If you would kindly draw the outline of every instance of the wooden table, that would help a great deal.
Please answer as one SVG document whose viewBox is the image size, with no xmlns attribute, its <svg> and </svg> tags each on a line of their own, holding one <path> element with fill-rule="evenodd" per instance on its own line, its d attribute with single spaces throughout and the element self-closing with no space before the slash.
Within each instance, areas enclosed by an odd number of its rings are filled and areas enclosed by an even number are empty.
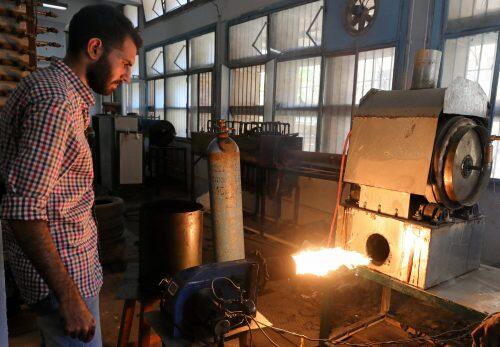
<svg viewBox="0 0 500 347">
<path fill-rule="evenodd" d="M 381 306 L 378 314 L 371 316 L 349 326 L 333 330 L 328 318 L 332 316 L 333 300 L 332 296 L 326 295 L 321 307 L 320 338 L 330 339 L 341 341 L 364 329 L 381 321 L 390 319 L 389 315 L 392 289 L 404 294 L 459 314 L 463 314 L 468 317 L 480 320 L 490 314 L 500 312 L 500 269 L 484 265 L 478 269 L 426 290 L 421 289 L 371 269 L 363 267 L 356 270 L 359 275 L 367 279 L 382 284 Z"/>
<path fill-rule="evenodd" d="M 130 263 L 127 267 L 121 284 L 116 295 L 116 299 L 124 301 L 117 345 L 119 347 L 125 347 L 128 345 L 134 316 L 136 303 L 139 303 L 140 310 L 139 319 L 138 347 L 148 347 L 152 344 L 157 343 L 151 335 L 151 328 L 144 317 L 146 313 L 153 310 L 155 305 L 159 300 L 159 298 L 141 293 L 139 283 L 139 263 Z"/>
<path fill-rule="evenodd" d="M 177 338 L 173 338 L 167 328 L 167 321 L 165 316 L 158 310 L 145 313 L 145 317 L 148 323 L 156 333 L 160 336 L 163 346 L 172 347 L 190 347 L 205 346 L 206 344 L 199 342 L 193 342 L 188 340 Z M 250 324 L 250 329 L 247 325 L 232 330 L 224 336 L 226 341 L 238 338 L 240 346 L 248 346 L 248 331 L 259 329 L 256 323 L 252 320 Z M 265 326 L 273 326 L 260 312 L 257 312 L 255 319 L 259 322 L 262 329 Z"/>
</svg>

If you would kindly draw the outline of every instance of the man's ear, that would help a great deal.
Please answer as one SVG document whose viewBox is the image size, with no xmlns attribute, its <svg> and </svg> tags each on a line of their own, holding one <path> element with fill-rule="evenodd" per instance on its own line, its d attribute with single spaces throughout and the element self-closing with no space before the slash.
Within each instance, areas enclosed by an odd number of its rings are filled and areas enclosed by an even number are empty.
<svg viewBox="0 0 500 347">
<path fill-rule="evenodd" d="M 97 61 L 101 57 L 104 52 L 104 46 L 102 41 L 98 38 L 92 38 L 88 41 L 87 48 L 87 54 L 89 58 L 93 61 Z"/>
</svg>

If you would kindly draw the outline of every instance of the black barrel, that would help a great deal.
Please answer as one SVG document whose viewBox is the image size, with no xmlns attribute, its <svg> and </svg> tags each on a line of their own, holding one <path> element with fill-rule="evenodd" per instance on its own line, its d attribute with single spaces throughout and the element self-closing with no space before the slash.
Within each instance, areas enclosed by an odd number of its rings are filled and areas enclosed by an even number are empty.
<svg viewBox="0 0 500 347">
<path fill-rule="evenodd" d="M 203 208 L 201 204 L 178 200 L 158 200 L 142 204 L 140 212 L 140 235 L 139 239 L 140 267 L 140 284 L 142 293 L 159 293 L 158 283 L 165 277 L 170 277 L 179 271 L 202 263 L 203 217 Z"/>
</svg>

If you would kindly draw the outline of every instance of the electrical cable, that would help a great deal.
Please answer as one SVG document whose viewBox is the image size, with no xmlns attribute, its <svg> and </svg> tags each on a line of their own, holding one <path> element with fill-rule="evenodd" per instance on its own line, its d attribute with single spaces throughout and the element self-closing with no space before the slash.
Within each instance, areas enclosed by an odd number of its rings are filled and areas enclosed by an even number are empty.
<svg viewBox="0 0 500 347">
<path fill-rule="evenodd" d="M 261 322 L 257 322 L 252 316 L 252 318 L 256 323 L 259 327 L 259 323 L 265 327 L 269 328 L 281 334 L 284 333 L 299 337 L 312 342 L 327 342 L 334 345 L 342 345 L 356 347 L 366 347 L 378 345 L 397 344 L 407 343 L 412 342 L 423 342 L 427 341 L 431 339 L 441 342 L 458 340 L 469 335 L 470 335 L 470 329 L 483 321 L 473 323 L 463 328 L 459 329 L 449 330 L 439 334 L 430 336 L 425 336 L 406 339 L 402 340 L 382 341 L 361 344 L 355 343 L 342 342 L 338 342 L 332 339 L 320 338 L 312 338 L 302 334 L 294 332 L 289 330 L 268 325 Z M 468 330 L 467 332 L 461 335 L 451 338 L 439 339 L 444 335 L 456 332 L 460 332 Z"/>
<path fill-rule="evenodd" d="M 350 140 L 351 132 L 350 130 L 344 141 L 341 161 L 341 165 L 340 169 L 337 190 L 337 198 L 334 211 L 331 222 L 329 236 L 328 235 L 327 247 L 330 247 L 333 240 L 334 232 L 335 234 L 336 221 L 338 213 L 340 206 L 340 201 L 342 196 L 343 180 L 343 176 L 345 163 L 347 152 L 347 147 Z"/>
<path fill-rule="evenodd" d="M 250 316 L 249 316 L 256 324 L 258 328 L 269 341 L 276 347 L 280 347 L 275 341 L 270 338 L 267 334 L 261 327 L 259 323 L 254 317 Z M 264 323 L 263 325 L 265 326 Z"/>
</svg>

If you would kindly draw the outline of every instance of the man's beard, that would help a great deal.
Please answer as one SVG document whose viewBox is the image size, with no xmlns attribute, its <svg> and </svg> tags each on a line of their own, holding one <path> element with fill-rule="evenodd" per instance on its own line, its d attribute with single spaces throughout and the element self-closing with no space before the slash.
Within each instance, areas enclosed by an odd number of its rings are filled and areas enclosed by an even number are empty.
<svg viewBox="0 0 500 347">
<path fill-rule="evenodd" d="M 92 90 L 99 94 L 104 95 L 109 95 L 114 91 L 111 87 L 111 67 L 106 54 L 103 54 L 98 61 L 89 65 L 86 72 L 87 78 L 88 83 Z"/>
</svg>

